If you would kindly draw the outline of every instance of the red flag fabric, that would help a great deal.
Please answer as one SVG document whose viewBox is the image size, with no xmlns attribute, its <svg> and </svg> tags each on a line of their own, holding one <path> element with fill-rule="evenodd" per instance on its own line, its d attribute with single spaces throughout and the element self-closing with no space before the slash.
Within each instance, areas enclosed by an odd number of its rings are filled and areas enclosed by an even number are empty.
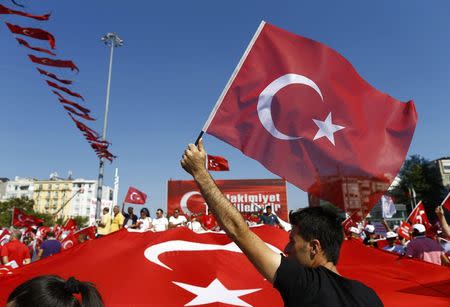
<svg viewBox="0 0 450 307">
<path fill-rule="evenodd" d="M 229 166 L 228 162 L 224 157 L 218 156 L 208 155 L 208 170 L 213 171 L 229 171 Z"/>
<path fill-rule="evenodd" d="M 84 107 L 79 104 L 68 100 L 62 96 L 59 92 L 52 90 L 53 93 L 59 97 L 59 100 L 61 103 L 70 105 L 74 107 L 80 111 L 86 114 L 90 113 L 90 110 Z"/>
<path fill-rule="evenodd" d="M 65 68 L 69 68 L 72 70 L 76 70 L 78 73 L 79 69 L 72 61 L 68 60 L 60 60 L 47 58 L 39 57 L 30 54 L 28 55 L 31 61 L 38 64 L 43 65 L 55 67 Z"/>
<path fill-rule="evenodd" d="M 76 221 L 74 219 L 70 218 L 70 220 L 69 218 L 63 227 L 63 231 L 75 231 L 77 227 Z"/>
<path fill-rule="evenodd" d="M 226 305 L 255 306 L 284 306 L 279 294 L 270 283 L 264 280 L 239 249 L 225 234 L 215 233 L 196 234 L 185 228 L 176 228 L 160 233 L 148 232 L 138 233 L 121 230 L 110 235 L 79 245 L 55 255 L 16 270 L 8 275 L 0 276 L 0 304 L 4 306 L 9 293 L 19 284 L 35 276 L 47 274 L 56 274 L 66 278 L 73 276 L 77 279 L 94 283 L 103 297 L 105 306 L 180 306 L 193 305 L 222 306 Z M 450 289 L 447 268 L 397 256 L 393 254 L 366 247 L 355 240 L 346 240 L 343 245 L 337 269 L 343 276 L 360 281 L 374 289 L 386 306 L 448 306 Z M 281 252 L 288 241 L 288 235 L 282 230 L 266 226 L 252 228 L 266 242 Z M 126 276 L 128 282 L 122 283 L 110 282 L 113 276 Z M 172 295 L 141 295 L 127 296 L 122 293 L 169 293 Z M 116 265 L 119 259 L 133 265 L 133 271 L 127 265 Z M 194 304 L 193 299 L 201 300 L 199 304 Z M 193 289 L 203 290 L 197 293 Z M 244 292 L 232 292 L 239 289 Z M 213 290 L 219 288 L 223 291 Z"/>
<path fill-rule="evenodd" d="M 11 24 L 7 22 L 6 23 L 6 24 L 11 32 L 20 35 L 22 35 L 41 40 L 46 40 L 48 41 L 51 48 L 51 49 L 55 49 L 55 40 L 54 36 L 50 33 L 44 30 L 36 28 L 29 28 Z"/>
<path fill-rule="evenodd" d="M 3 14 L 11 14 L 20 16 L 25 17 L 31 18 L 37 20 L 43 21 L 48 20 L 51 14 L 39 15 L 34 15 L 26 13 L 21 11 L 13 10 L 0 4 L 0 15 Z"/>
<path fill-rule="evenodd" d="M 361 220 L 357 212 L 353 212 L 351 215 L 342 222 L 342 226 L 346 235 L 348 235 L 350 231 L 349 232 L 350 227 L 354 227 L 357 226 L 357 222 Z"/>
<path fill-rule="evenodd" d="M 26 227 L 35 225 L 39 225 L 45 221 L 41 219 L 27 214 L 21 210 L 17 208 L 13 208 L 13 214 L 12 225 L 16 227 Z"/>
<path fill-rule="evenodd" d="M 77 93 L 72 91 L 69 89 L 65 87 L 60 86 L 52 81 L 46 80 L 47 84 L 52 87 L 62 91 L 72 96 L 82 99 L 84 102 L 84 99 L 81 95 Z"/>
<path fill-rule="evenodd" d="M 60 82 L 67 85 L 73 84 L 71 80 L 67 80 L 58 78 L 55 74 L 51 73 L 40 68 L 37 68 L 38 72 L 41 74 L 51 78 Z"/>
<path fill-rule="evenodd" d="M 61 243 L 63 251 L 71 248 L 79 244 L 78 241 L 81 234 L 86 234 L 89 240 L 91 240 L 95 239 L 95 235 L 96 229 L 95 231 L 95 226 L 91 226 L 80 230 L 79 231 L 70 233 Z"/>
<path fill-rule="evenodd" d="M 441 206 L 445 208 L 449 211 L 450 211 L 450 192 L 441 204 Z"/>
<path fill-rule="evenodd" d="M 405 238 L 406 240 L 410 240 L 411 238 L 410 234 L 412 231 L 412 226 L 408 223 L 403 221 L 399 228 L 397 230 L 397 234 L 401 237 Z"/>
<path fill-rule="evenodd" d="M 203 129 L 206 132 L 228 143 L 264 165 L 267 169 L 313 195 L 329 201 L 347 211 L 357 205 L 362 208 L 364 216 L 373 207 L 390 185 L 400 169 L 409 147 L 417 121 L 417 115 L 413 101 L 403 103 L 377 90 L 361 78 L 349 62 L 335 51 L 320 43 L 291 33 L 263 22 L 259 28 L 219 99 Z"/>
<path fill-rule="evenodd" d="M 25 47 L 35 51 L 44 52 L 42 53 L 47 53 L 47 54 L 55 56 L 56 54 L 51 51 L 47 49 L 36 47 L 30 46 L 28 42 L 23 39 L 19 38 L 16 38 L 20 45 L 26 46 Z"/>
<path fill-rule="evenodd" d="M 9 241 L 9 237 L 11 233 L 8 228 L 5 228 L 1 230 L 0 235 L 0 248 Z"/>
<path fill-rule="evenodd" d="M 96 120 L 89 115 L 89 114 L 77 112 L 76 110 L 70 107 L 66 106 L 63 107 L 72 114 L 76 115 L 86 120 L 93 121 L 95 121 Z"/>
<path fill-rule="evenodd" d="M 427 217 L 423 203 L 420 201 L 416 206 L 409 216 L 407 220 L 410 225 L 419 224 L 423 224 L 427 230 L 428 229 L 432 226 L 431 225 Z"/>
<path fill-rule="evenodd" d="M 147 197 L 147 195 L 143 192 L 142 192 L 137 189 L 133 187 L 129 187 L 128 191 L 125 198 L 124 202 L 134 204 L 145 204 Z"/>
</svg>

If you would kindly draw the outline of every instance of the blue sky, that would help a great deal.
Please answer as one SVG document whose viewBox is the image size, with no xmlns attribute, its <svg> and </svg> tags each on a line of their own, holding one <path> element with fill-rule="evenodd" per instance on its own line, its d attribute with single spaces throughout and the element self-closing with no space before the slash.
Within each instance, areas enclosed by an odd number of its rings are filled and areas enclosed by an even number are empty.
<svg viewBox="0 0 450 307">
<path fill-rule="evenodd" d="M 120 200 L 130 184 L 148 193 L 150 209 L 166 206 L 167 179 L 190 179 L 179 166 L 179 159 L 187 143 L 194 141 L 253 34 L 262 20 L 323 43 L 335 49 L 350 61 L 364 78 L 378 89 L 402 101 L 414 99 L 419 116 L 419 120 L 409 154 L 420 154 L 432 160 L 450 154 L 448 127 L 449 115 L 450 29 L 448 25 L 450 2 L 444 0 L 429 2 L 414 0 L 392 1 L 199 1 L 136 1 L 130 2 L 110 0 L 85 1 L 24 1 L 30 13 L 52 12 L 51 21 L 43 22 L 9 16 L 1 18 L 22 26 L 41 27 L 55 34 L 58 57 L 75 60 L 80 69 L 79 74 L 57 69 L 51 71 L 76 81 L 73 87 L 88 99 L 86 104 L 98 120 L 92 126 L 100 132 L 102 127 L 108 62 L 108 51 L 99 38 L 107 32 L 116 31 L 126 42 L 115 54 L 108 136 L 113 145 L 111 149 L 119 158 L 106 166 L 106 183 L 111 185 L 114 169 L 119 168 L 121 183 Z M 0 177 L 25 177 L 46 178 L 54 170 L 64 177 L 70 169 L 75 177 L 98 178 L 98 159 L 87 144 L 27 58 L 27 50 L 18 45 L 3 23 L 0 28 L 0 81 L 1 87 L 0 110 Z M 233 171 L 227 173 L 215 173 L 216 178 L 275 178 L 259 164 L 228 145 L 207 135 L 204 142 L 209 153 L 227 156 Z M 308 204 L 306 194 L 289 184 L 288 199 L 291 209 Z M 46 46 L 43 42 L 30 40 L 31 45 Z"/>
</svg>

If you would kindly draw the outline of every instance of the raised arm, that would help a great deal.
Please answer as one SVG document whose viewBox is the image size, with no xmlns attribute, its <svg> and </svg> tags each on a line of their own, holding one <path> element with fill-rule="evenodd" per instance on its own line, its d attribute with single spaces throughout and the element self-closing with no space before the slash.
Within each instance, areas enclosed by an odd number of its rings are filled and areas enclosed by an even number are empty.
<svg viewBox="0 0 450 307">
<path fill-rule="evenodd" d="M 220 225 L 230 237 L 240 248 L 261 274 L 268 280 L 273 283 L 275 278 L 275 275 L 281 261 L 280 255 L 273 251 L 255 234 L 250 230 L 242 216 L 238 211 L 221 192 L 208 172 L 206 168 L 206 153 L 203 147 L 202 139 L 200 140 L 197 148 L 194 144 L 189 144 L 182 157 L 181 164 L 186 171 L 191 174 L 199 187 L 203 197 Z"/>
<path fill-rule="evenodd" d="M 442 229 L 443 234 L 447 237 L 450 237 L 450 227 L 447 222 L 445 217 L 444 210 L 442 206 L 438 206 L 437 208 L 436 206 L 435 212 L 436 214 Z"/>
</svg>

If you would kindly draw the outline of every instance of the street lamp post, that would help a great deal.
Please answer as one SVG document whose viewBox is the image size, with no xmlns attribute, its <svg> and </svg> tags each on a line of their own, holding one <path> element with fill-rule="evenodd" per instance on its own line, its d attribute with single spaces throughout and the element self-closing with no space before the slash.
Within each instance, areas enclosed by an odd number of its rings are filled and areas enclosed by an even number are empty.
<svg viewBox="0 0 450 307">
<path fill-rule="evenodd" d="M 117 34 L 113 33 L 108 33 L 100 39 L 110 48 L 110 57 L 108 79 L 107 84 L 107 88 L 105 108 L 104 121 L 102 139 L 104 141 L 106 140 L 106 136 L 107 128 L 109 107 L 110 89 L 111 82 L 112 68 L 114 48 L 119 47 L 123 45 L 123 41 Z M 97 190 L 96 215 L 96 219 L 100 219 L 101 209 L 101 204 L 103 183 L 104 171 L 104 158 L 102 157 L 99 162 L 99 170 Z"/>
</svg>

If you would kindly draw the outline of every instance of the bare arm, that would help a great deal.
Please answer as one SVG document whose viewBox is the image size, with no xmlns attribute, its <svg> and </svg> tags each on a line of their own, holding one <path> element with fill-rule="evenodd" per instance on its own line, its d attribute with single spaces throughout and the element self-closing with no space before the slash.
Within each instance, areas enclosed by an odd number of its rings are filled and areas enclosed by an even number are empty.
<svg viewBox="0 0 450 307">
<path fill-rule="evenodd" d="M 43 252 L 43 249 L 39 249 L 38 252 L 37 257 L 36 255 L 36 260 L 40 260 L 42 256 Z"/>
<path fill-rule="evenodd" d="M 181 164 L 184 169 L 193 176 L 206 202 L 216 218 L 219 224 L 240 248 L 252 263 L 265 278 L 273 283 L 275 279 L 276 272 L 281 262 L 281 256 L 273 251 L 255 234 L 250 230 L 242 216 L 238 211 L 221 192 L 206 169 L 206 154 L 201 139 L 197 148 L 194 144 L 189 144 L 188 148 L 184 153 Z"/>
<path fill-rule="evenodd" d="M 437 216 L 442 229 L 444 235 L 448 237 L 450 237 L 450 227 L 447 222 L 444 214 L 444 210 L 442 206 L 438 206 L 437 208 L 436 206 L 435 212 Z"/>
<path fill-rule="evenodd" d="M 5 264 L 9 262 L 9 260 L 8 256 L 3 256 L 2 258 L 3 264 Z"/>
</svg>

